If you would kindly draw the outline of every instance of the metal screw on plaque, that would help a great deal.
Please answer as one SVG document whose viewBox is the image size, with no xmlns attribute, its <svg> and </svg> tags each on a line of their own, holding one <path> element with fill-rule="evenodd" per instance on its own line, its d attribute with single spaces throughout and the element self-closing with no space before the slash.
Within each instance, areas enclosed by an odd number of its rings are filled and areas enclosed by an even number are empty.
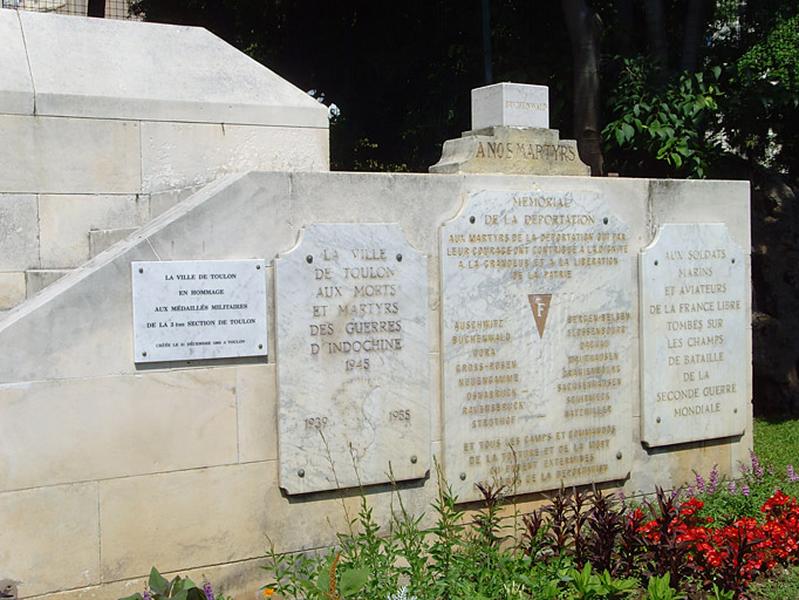
<svg viewBox="0 0 799 600">
<path fill-rule="evenodd" d="M 263 344 L 258 344 L 258 348 L 259 350 L 263 349 Z"/>
<path fill-rule="evenodd" d="M 256 269 L 259 270 L 261 269 L 261 265 L 256 265 Z"/>
<path fill-rule="evenodd" d="M 654 263 L 655 266 L 658 266 L 659 263 L 658 260 L 655 260 Z"/>
<path fill-rule="evenodd" d="M 738 410 L 737 408 L 734 408 L 734 414 L 737 414 Z"/>
<path fill-rule="evenodd" d="M 18 596 L 18 590 L 17 585 L 19 582 L 9 579 L 0 579 L 0 598 L 11 600 L 17 600 Z"/>
<path fill-rule="evenodd" d="M 461 473 L 460 475 L 460 479 L 463 481 L 467 480 L 466 479 L 466 473 Z"/>
<path fill-rule="evenodd" d="M 412 455 L 410 459 L 410 461 L 412 464 L 416 464 L 418 459 L 416 455 Z"/>
<path fill-rule="evenodd" d="M 399 262 L 401 262 L 403 258 L 401 253 L 396 255 L 396 260 Z"/>
<path fill-rule="evenodd" d="M 142 352 L 142 356 L 145 357 L 147 356 L 147 352 Z"/>
<path fill-rule="evenodd" d="M 472 224 L 474 224 L 476 220 L 474 216 L 470 216 L 469 221 Z"/>
<path fill-rule="evenodd" d="M 661 423 L 661 417 L 657 417 L 656 420 L 657 423 Z"/>
<path fill-rule="evenodd" d="M 618 460 L 622 459 L 623 454 L 622 453 L 621 451 L 617 451 L 616 456 L 616 457 Z"/>
<path fill-rule="evenodd" d="M 735 264 L 736 261 L 735 258 L 732 258 L 731 260 L 732 264 Z"/>
<path fill-rule="evenodd" d="M 606 217 L 604 217 L 603 220 L 603 224 L 607 225 L 609 221 L 610 220 Z"/>
<path fill-rule="evenodd" d="M 138 270 L 140 274 L 144 272 L 144 269 L 143 268 L 139 268 Z"/>
<path fill-rule="evenodd" d="M 311 255 L 307 255 L 306 258 L 306 262 L 309 264 L 313 263 L 313 256 Z"/>
<path fill-rule="evenodd" d="M 302 478 L 305 476 L 305 472 L 304 469 L 300 469 L 297 471 L 297 475 L 301 478 Z"/>
</svg>

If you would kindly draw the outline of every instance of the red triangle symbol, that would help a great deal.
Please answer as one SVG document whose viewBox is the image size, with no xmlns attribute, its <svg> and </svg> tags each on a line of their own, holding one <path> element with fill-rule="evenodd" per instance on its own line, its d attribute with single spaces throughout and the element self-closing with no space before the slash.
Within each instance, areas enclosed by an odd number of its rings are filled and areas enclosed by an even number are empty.
<svg viewBox="0 0 799 600">
<path fill-rule="evenodd" d="M 540 339 L 541 337 L 542 339 L 549 311 L 552 294 L 529 294 L 528 299 Z"/>
</svg>

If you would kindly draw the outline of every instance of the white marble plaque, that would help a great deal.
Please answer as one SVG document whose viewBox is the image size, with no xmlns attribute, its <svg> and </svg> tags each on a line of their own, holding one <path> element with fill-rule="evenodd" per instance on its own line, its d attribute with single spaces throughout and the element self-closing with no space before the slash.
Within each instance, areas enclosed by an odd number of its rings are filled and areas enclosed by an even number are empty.
<svg viewBox="0 0 799 600">
<path fill-rule="evenodd" d="M 748 405 L 750 401 L 747 348 L 749 344 L 748 290 L 745 252 L 731 238 L 726 225 L 720 223 L 662 224 L 652 244 L 643 250 L 640 255 L 642 431 L 642 441 L 650 447 L 739 435 L 744 432 Z"/>
<path fill-rule="evenodd" d="M 442 363 L 444 406 L 444 464 L 447 479 L 463 502 L 480 498 L 475 483 L 502 483 L 518 494 L 623 478 L 629 473 L 632 433 L 632 403 L 637 326 L 633 315 L 634 267 L 629 248 L 629 228 L 609 210 L 605 199 L 598 191 L 557 192 L 536 189 L 528 192 L 484 191 L 469 196 L 461 213 L 441 229 L 442 307 Z"/>
<path fill-rule="evenodd" d="M 196 360 L 267 355 L 266 287 L 265 266 L 263 259 L 239 260 L 161 261 L 131 262 L 134 345 L 134 362 L 142 363 L 183 360 Z"/>
<path fill-rule="evenodd" d="M 490 127 L 549 128 L 549 91 L 547 86 L 505 82 L 472 89 L 472 131 Z"/>
<path fill-rule="evenodd" d="M 344 488 L 424 477 L 429 468 L 431 388 L 428 347 L 428 292 L 426 258 L 408 244 L 398 224 L 315 224 L 305 228 L 297 247 L 276 260 L 275 287 L 276 295 L 280 486 L 291 494 Z"/>
</svg>

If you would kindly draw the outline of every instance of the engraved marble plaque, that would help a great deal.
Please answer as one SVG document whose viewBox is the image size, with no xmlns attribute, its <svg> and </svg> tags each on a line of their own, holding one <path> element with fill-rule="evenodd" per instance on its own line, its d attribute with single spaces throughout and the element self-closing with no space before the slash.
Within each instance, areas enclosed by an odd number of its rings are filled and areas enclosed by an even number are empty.
<svg viewBox="0 0 799 600">
<path fill-rule="evenodd" d="M 196 360 L 251 356 L 263 356 L 267 354 L 267 330 L 265 262 L 259 259 L 247 260 L 153 261 L 131 263 L 134 341 L 134 362 L 142 363 L 182 360 Z"/>
<path fill-rule="evenodd" d="M 291 494 L 344 488 L 424 477 L 429 468 L 431 387 L 428 348 L 428 293 L 426 257 L 411 247 L 397 224 L 315 224 L 305 228 L 296 247 L 276 260 L 275 284 L 276 298 L 280 486 Z"/>
<path fill-rule="evenodd" d="M 749 346 L 748 296 L 745 252 L 731 238 L 726 225 L 720 223 L 662 224 L 652 244 L 643 250 L 640 255 L 642 426 L 642 441 L 650 447 L 739 435 L 744 432 L 750 395 L 749 382 L 750 365 L 747 350 Z"/>
<path fill-rule="evenodd" d="M 483 191 L 469 196 L 461 213 L 441 229 L 442 309 L 442 362 L 444 405 L 444 465 L 447 479 L 463 502 L 479 498 L 475 483 L 502 483 L 518 494 L 627 477 L 629 470 L 632 433 L 631 396 L 637 388 L 633 366 L 637 328 L 633 312 L 634 266 L 629 247 L 629 227 L 613 214 L 599 191 L 559 192 L 532 190 L 525 192 Z"/>
</svg>

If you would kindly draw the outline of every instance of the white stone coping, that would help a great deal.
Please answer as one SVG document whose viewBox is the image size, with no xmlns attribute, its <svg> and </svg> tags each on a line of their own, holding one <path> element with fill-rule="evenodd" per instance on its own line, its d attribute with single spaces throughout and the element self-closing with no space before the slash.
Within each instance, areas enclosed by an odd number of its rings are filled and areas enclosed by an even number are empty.
<svg viewBox="0 0 799 600">
<path fill-rule="evenodd" d="M 268 69 L 203 28 L 88 18 L 0 9 L 0 37 L 5 43 L 0 58 L 0 113 L 115 119 L 243 124 L 279 126 L 328 128 L 327 108 Z"/>
</svg>

